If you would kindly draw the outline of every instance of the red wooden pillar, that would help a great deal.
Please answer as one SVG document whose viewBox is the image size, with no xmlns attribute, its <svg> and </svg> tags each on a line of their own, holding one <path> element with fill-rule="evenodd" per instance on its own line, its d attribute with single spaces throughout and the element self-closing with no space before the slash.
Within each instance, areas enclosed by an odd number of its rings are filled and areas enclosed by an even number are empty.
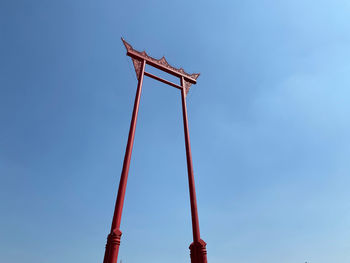
<svg viewBox="0 0 350 263">
<path fill-rule="evenodd" d="M 120 230 L 120 226 L 123 206 L 125 194 L 130 163 L 133 145 L 136 126 L 137 119 L 140 100 L 142 88 L 143 79 L 145 70 L 146 61 L 142 60 L 140 72 L 138 79 L 138 83 L 133 110 L 127 144 L 125 154 L 122 171 L 120 179 L 118 191 L 112 223 L 110 234 L 108 235 L 104 258 L 104 263 L 116 263 L 118 256 L 120 240 L 122 233 Z"/>
<path fill-rule="evenodd" d="M 182 107 L 184 128 L 185 142 L 186 150 L 187 164 L 189 187 L 190 199 L 191 209 L 192 225 L 193 237 L 193 241 L 189 247 L 191 254 L 191 263 L 207 263 L 207 257 L 206 244 L 200 237 L 199 223 L 198 216 L 196 196 L 194 178 L 191 152 L 190 143 L 188 123 L 187 113 L 186 98 L 186 86 L 185 88 L 186 83 L 183 76 L 181 78 L 181 84 L 182 88 L 181 92 L 182 102 Z"/>
</svg>

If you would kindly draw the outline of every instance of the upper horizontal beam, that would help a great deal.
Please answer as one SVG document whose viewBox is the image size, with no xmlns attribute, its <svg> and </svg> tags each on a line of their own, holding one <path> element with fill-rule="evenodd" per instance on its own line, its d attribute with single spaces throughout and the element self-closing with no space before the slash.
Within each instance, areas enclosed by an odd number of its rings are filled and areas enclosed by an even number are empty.
<svg viewBox="0 0 350 263">
<path fill-rule="evenodd" d="M 180 78 L 182 77 L 187 81 L 193 84 L 196 84 L 196 79 L 192 78 L 187 75 L 180 72 L 176 71 L 171 68 L 170 68 L 158 63 L 156 63 L 150 59 L 141 55 L 136 52 L 132 50 L 128 50 L 127 53 L 127 55 L 135 59 L 140 60 L 140 61 L 145 60 L 147 64 L 161 70 L 166 72 L 170 74 Z"/>
</svg>

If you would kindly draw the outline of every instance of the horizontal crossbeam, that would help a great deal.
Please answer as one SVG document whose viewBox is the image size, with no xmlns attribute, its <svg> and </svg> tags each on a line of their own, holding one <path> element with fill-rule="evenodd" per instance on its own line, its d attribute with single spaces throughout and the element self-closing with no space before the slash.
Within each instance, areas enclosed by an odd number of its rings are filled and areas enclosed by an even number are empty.
<svg viewBox="0 0 350 263">
<path fill-rule="evenodd" d="M 145 71 L 144 74 L 145 75 L 159 81 L 174 87 L 179 89 L 182 90 L 182 87 L 174 83 L 167 80 L 161 78 Z"/>
</svg>

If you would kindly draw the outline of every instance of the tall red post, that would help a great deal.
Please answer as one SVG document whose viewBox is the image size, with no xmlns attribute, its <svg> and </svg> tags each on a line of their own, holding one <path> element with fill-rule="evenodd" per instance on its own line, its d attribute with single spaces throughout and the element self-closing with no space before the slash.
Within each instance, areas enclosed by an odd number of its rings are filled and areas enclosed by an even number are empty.
<svg viewBox="0 0 350 263">
<path fill-rule="evenodd" d="M 189 247 L 191 254 L 191 263 L 207 263 L 207 257 L 206 244 L 200 237 L 199 223 L 198 216 L 196 196 L 194 178 L 191 152 L 190 143 L 188 123 L 187 113 L 186 98 L 186 90 L 184 77 L 181 77 L 181 84 L 182 88 L 181 92 L 182 102 L 182 106 L 184 129 L 185 142 L 186 150 L 187 164 L 189 187 L 190 199 L 191 209 L 192 225 L 193 237 L 193 241 Z"/>
<path fill-rule="evenodd" d="M 120 179 L 117 197 L 115 207 L 112 223 L 111 229 L 110 233 L 107 238 L 107 241 L 103 263 L 116 263 L 117 261 L 120 243 L 120 240 L 122 233 L 120 230 L 120 226 L 123 206 L 125 194 L 130 163 L 133 145 L 135 132 L 138 113 L 144 75 L 146 62 L 147 61 L 143 60 L 141 65 L 137 88 L 130 127 L 126 149 L 124 159 L 122 171 Z"/>
</svg>

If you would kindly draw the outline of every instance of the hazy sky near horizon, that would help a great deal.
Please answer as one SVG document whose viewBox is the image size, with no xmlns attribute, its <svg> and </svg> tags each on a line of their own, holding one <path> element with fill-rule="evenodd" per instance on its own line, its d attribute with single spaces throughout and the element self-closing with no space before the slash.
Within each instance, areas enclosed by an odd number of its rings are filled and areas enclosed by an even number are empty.
<svg viewBox="0 0 350 263">
<path fill-rule="evenodd" d="M 296 0 L 278 1 L 111 1 L 82 0 L 72 1 L 24 0 L 0 1 L 0 262 L 18 263 L 102 262 L 106 238 L 109 231 L 123 159 L 137 82 L 132 63 L 120 40 L 122 36 L 138 50 L 145 50 L 153 57 L 165 56 L 170 64 L 184 68 L 188 73 L 201 72 L 197 85 L 192 86 L 187 99 L 192 150 L 202 239 L 207 242 L 208 262 L 223 263 L 235 262 L 246 263 L 350 263 L 350 118 L 350 2 L 345 0 L 325 1 Z M 189 251 L 192 235 L 180 95 L 180 91 L 145 77 L 121 228 L 123 233 L 119 256 L 123 263 L 150 262 L 190 262 Z"/>
</svg>

